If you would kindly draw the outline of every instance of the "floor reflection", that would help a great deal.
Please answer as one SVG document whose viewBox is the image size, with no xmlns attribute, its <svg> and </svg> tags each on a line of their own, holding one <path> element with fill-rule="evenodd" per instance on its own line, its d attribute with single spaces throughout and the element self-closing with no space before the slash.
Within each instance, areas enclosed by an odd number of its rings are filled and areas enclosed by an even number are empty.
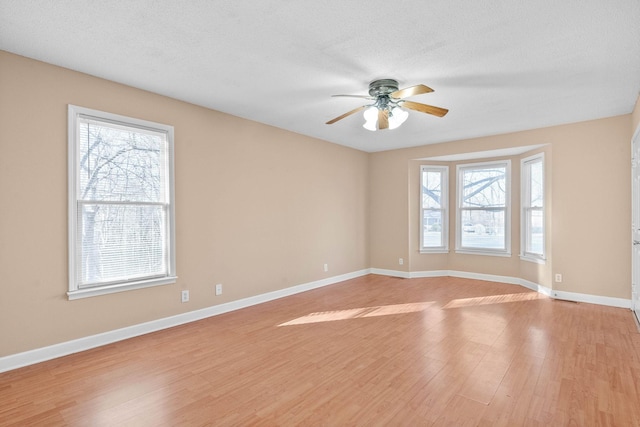
<svg viewBox="0 0 640 427">
<path fill-rule="evenodd" d="M 411 303 L 390 305 L 338 310 L 311 313 L 309 314 L 278 325 L 279 326 L 288 326 L 315 323 L 362 318 L 402 314 L 419 312 L 423 311 L 434 303 L 432 302 L 420 302 L 416 303 Z"/>
<path fill-rule="evenodd" d="M 520 293 L 488 296 L 480 297 L 457 299 L 451 301 L 441 308 L 447 309 L 494 304 L 498 304 L 533 300 L 541 298 L 537 292 L 526 292 L 524 293 Z"/>
</svg>

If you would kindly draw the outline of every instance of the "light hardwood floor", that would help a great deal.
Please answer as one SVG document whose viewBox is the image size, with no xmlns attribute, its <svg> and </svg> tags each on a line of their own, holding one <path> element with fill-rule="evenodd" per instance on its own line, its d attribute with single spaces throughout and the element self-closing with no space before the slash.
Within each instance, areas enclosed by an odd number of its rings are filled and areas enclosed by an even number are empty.
<svg viewBox="0 0 640 427">
<path fill-rule="evenodd" d="M 371 275 L 17 370 L 0 374 L 0 425 L 143 426 L 212 425 L 231 426 L 322 425 L 411 426 L 566 426 L 640 426 L 640 338 L 630 310 L 552 300 L 519 286 L 452 278 L 402 279 Z"/>
</svg>

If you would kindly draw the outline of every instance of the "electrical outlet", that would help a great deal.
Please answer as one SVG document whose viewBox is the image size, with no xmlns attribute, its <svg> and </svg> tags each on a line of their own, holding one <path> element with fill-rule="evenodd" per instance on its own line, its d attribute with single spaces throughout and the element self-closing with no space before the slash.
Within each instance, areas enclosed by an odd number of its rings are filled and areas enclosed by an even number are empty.
<svg viewBox="0 0 640 427">
<path fill-rule="evenodd" d="M 404 262 L 403 258 L 399 258 L 399 265 L 403 265 L 404 263 Z"/>
<path fill-rule="evenodd" d="M 556 274 L 555 275 L 555 282 L 560 283 L 561 283 L 563 279 L 562 278 L 562 274 L 558 273 Z"/>
<path fill-rule="evenodd" d="M 189 290 L 182 290 L 181 295 L 181 302 L 184 303 L 189 301 Z"/>
<path fill-rule="evenodd" d="M 328 264 L 325 263 L 323 267 L 324 271 L 324 272 L 328 272 L 329 271 Z"/>
<path fill-rule="evenodd" d="M 221 295 L 222 293 L 222 284 L 217 284 L 215 287 L 215 295 Z"/>
</svg>

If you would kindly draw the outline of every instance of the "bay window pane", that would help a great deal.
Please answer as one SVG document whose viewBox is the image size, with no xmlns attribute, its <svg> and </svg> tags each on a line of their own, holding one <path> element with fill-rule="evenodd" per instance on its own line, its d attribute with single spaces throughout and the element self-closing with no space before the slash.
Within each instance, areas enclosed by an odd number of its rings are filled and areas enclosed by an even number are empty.
<svg viewBox="0 0 640 427">
<path fill-rule="evenodd" d="M 438 209 L 442 208 L 442 171 L 428 171 L 424 170 L 422 180 L 423 184 L 422 191 L 422 198 L 423 208 L 434 208 Z"/>
<path fill-rule="evenodd" d="M 543 161 L 537 161 L 530 164 L 529 167 L 530 182 L 529 193 L 530 197 L 529 204 L 530 207 L 542 207 L 544 202 L 543 198 L 544 194 L 543 173 Z"/>
<path fill-rule="evenodd" d="M 467 169 L 463 170 L 462 178 L 463 182 L 462 207 L 504 207 L 506 202 L 506 167 L 485 167 L 487 168 Z"/>
<path fill-rule="evenodd" d="M 530 208 L 526 220 L 527 221 L 526 226 L 528 231 L 528 235 L 526 241 L 526 252 L 534 254 L 543 255 L 544 249 L 543 211 L 539 209 L 534 210 Z"/>
<path fill-rule="evenodd" d="M 473 252 L 501 255 L 510 253 L 509 230 L 509 179 L 510 161 L 501 161 L 462 165 L 458 165 L 458 208 L 457 217 L 458 223 L 456 245 L 459 250 L 469 250 Z"/>
<path fill-rule="evenodd" d="M 498 249 L 502 250 L 506 249 L 505 228 L 505 214 L 504 210 L 461 210 L 461 246 L 469 248 L 477 248 Z"/>
<path fill-rule="evenodd" d="M 448 250 L 448 166 L 424 165 L 421 168 L 421 190 L 420 199 L 421 215 L 420 248 L 426 252 L 440 252 Z"/>
<path fill-rule="evenodd" d="M 423 247 L 440 247 L 444 246 L 443 241 L 443 225 L 442 216 L 443 212 L 440 210 L 423 210 Z"/>
<path fill-rule="evenodd" d="M 523 225 L 521 229 L 521 253 L 524 259 L 545 259 L 545 247 L 544 242 L 545 238 L 544 209 L 544 154 L 538 154 L 521 161 L 522 169 L 522 187 L 521 185 Z"/>
</svg>

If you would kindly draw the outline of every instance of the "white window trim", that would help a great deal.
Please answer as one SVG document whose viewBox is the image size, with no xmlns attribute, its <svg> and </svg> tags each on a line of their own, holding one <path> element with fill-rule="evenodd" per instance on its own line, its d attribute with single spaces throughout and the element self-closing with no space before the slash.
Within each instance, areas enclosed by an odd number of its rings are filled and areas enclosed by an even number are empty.
<svg viewBox="0 0 640 427">
<path fill-rule="evenodd" d="M 474 163 L 468 163 L 456 165 L 456 230 L 456 247 L 455 252 L 463 254 L 486 255 L 504 257 L 511 257 L 511 160 L 502 160 Z M 498 166 L 505 167 L 505 239 L 505 249 L 476 248 L 462 247 L 461 242 L 462 228 L 461 211 L 461 199 L 463 192 L 463 187 L 462 172 L 466 169 L 486 167 L 493 167 Z"/>
<path fill-rule="evenodd" d="M 528 252 L 526 250 L 526 237 L 527 231 L 526 222 L 526 211 L 528 203 L 528 187 L 525 187 L 529 177 L 526 171 L 526 164 L 541 161 L 543 170 L 543 196 L 546 200 L 546 167 L 544 153 L 539 153 L 534 155 L 521 159 L 521 207 L 520 234 L 521 238 L 520 259 L 526 261 L 542 264 L 546 264 L 546 210 L 545 203 L 543 203 L 542 212 L 543 230 L 542 255 Z"/>
<path fill-rule="evenodd" d="M 67 295 L 69 300 L 108 294 L 124 291 L 168 284 L 176 282 L 175 231 L 174 162 L 174 130 L 172 126 L 76 106 L 68 104 L 68 255 L 69 283 Z M 124 282 L 109 283 L 104 285 L 84 288 L 78 288 L 76 263 L 77 253 L 76 243 L 77 225 L 77 218 L 75 214 L 77 207 L 77 182 L 79 151 L 79 147 L 77 143 L 77 121 L 80 116 L 92 116 L 103 121 L 109 121 L 167 133 L 168 162 L 167 167 L 169 194 L 167 242 L 169 254 L 168 259 L 168 275 L 156 278 L 146 278 Z"/>
<path fill-rule="evenodd" d="M 449 253 L 449 170 L 449 166 L 422 165 L 420 169 L 420 227 L 420 253 Z M 424 247 L 424 211 L 422 193 L 422 176 L 424 171 L 429 171 L 440 172 L 444 178 L 441 179 L 442 191 L 441 208 L 442 214 L 442 233 L 443 245 L 435 247 Z"/>
</svg>

